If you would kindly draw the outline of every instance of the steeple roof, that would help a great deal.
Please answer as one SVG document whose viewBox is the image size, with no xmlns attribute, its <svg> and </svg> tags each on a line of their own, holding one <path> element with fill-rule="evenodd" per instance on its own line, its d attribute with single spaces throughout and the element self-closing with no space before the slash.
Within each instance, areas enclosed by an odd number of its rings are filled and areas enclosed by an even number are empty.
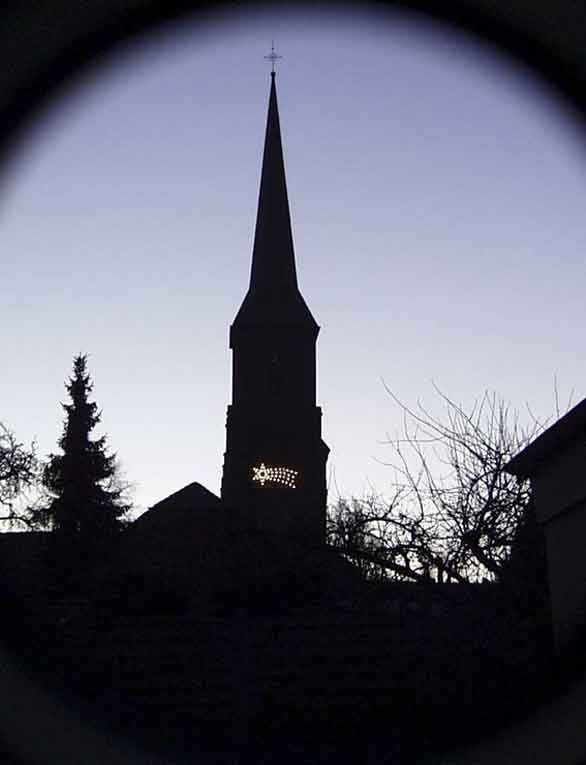
<svg viewBox="0 0 586 765">
<path fill-rule="evenodd" d="M 248 325 L 286 325 L 311 327 L 316 333 L 319 329 L 298 289 L 293 242 L 283 156 L 274 71 L 272 73 L 259 197 L 249 289 L 232 327 Z"/>
</svg>

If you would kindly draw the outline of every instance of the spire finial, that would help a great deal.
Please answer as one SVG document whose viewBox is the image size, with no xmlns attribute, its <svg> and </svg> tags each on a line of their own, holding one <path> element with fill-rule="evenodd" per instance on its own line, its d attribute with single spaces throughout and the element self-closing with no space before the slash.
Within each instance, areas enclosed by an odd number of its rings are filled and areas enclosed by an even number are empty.
<svg viewBox="0 0 586 765">
<path fill-rule="evenodd" d="M 282 56 L 275 53 L 274 40 L 272 40 L 271 49 L 271 53 L 263 57 L 271 62 L 271 76 L 274 77 L 275 73 L 275 64 L 277 60 L 282 58 Z"/>
</svg>

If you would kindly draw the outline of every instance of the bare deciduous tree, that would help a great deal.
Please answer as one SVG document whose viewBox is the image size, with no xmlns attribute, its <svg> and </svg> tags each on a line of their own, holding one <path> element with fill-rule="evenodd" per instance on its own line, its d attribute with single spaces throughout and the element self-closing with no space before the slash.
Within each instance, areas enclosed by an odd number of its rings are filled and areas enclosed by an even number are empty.
<svg viewBox="0 0 586 765">
<path fill-rule="evenodd" d="M 436 389 L 444 406 L 445 418 L 437 418 L 419 404 L 416 410 L 408 408 L 389 390 L 392 399 L 400 406 L 403 416 L 403 436 L 389 440 L 394 456 L 395 479 L 390 500 L 373 494 L 364 499 L 340 500 L 329 512 L 328 529 L 330 543 L 360 565 L 364 573 L 371 578 L 385 576 L 404 581 L 465 583 L 497 578 L 510 553 L 519 526 L 528 511 L 530 496 L 528 484 L 505 472 L 505 464 L 544 427 L 534 420 L 531 429 L 521 428 L 517 414 L 496 394 L 485 393 L 468 411 Z"/>
<path fill-rule="evenodd" d="M 26 494 L 36 487 L 39 475 L 39 464 L 36 456 L 34 444 L 29 448 L 18 442 L 13 433 L 4 424 L 0 423 L 0 522 L 9 527 L 23 526 L 30 528 L 36 526 L 30 514 L 30 498 Z"/>
</svg>

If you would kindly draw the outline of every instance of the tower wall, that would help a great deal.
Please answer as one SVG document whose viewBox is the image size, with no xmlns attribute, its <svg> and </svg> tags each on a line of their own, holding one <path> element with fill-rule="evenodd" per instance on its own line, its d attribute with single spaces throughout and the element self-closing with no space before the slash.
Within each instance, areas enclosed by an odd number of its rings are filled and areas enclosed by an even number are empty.
<svg viewBox="0 0 586 765">
<path fill-rule="evenodd" d="M 222 499 L 229 505 L 240 509 L 250 528 L 297 539 L 312 546 L 325 544 L 326 496 L 326 463 L 329 450 L 321 438 L 321 410 L 318 406 L 303 410 L 291 411 L 288 416 L 270 407 L 254 411 L 232 405 L 228 407 L 227 424 L 227 446 L 225 456 L 222 486 Z"/>
</svg>

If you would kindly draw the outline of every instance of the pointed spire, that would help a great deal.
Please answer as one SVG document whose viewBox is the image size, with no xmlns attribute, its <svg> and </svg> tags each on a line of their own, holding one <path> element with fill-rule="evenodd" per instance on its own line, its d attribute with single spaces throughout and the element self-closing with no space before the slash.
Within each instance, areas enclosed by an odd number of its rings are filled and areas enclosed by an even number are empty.
<svg viewBox="0 0 586 765">
<path fill-rule="evenodd" d="M 275 73 L 271 71 L 271 81 L 263 160 L 251 273 L 250 288 L 263 293 L 268 289 L 280 288 L 297 289 L 297 283 L 290 216 L 286 184 L 275 82 Z"/>
<path fill-rule="evenodd" d="M 252 324 L 267 323 L 280 324 L 311 325 L 317 333 L 318 327 L 298 289 L 292 233 L 284 165 L 274 71 L 272 72 L 256 225 L 249 290 L 233 324 Z"/>
</svg>

